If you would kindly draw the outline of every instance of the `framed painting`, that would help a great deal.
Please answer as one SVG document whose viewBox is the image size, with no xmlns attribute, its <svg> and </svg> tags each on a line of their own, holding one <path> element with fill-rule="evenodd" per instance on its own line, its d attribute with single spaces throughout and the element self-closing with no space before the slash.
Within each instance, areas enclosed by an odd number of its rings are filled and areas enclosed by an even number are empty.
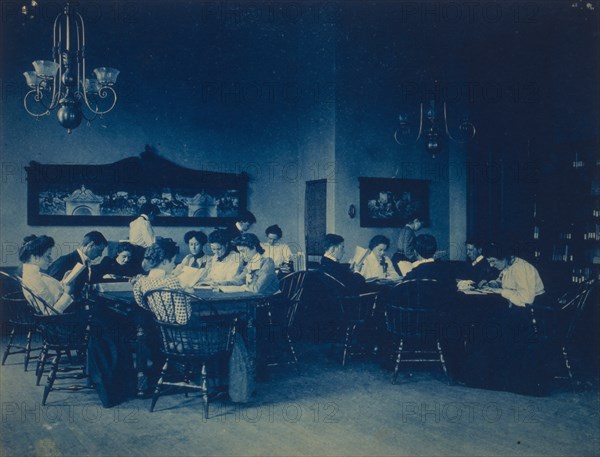
<svg viewBox="0 0 600 457">
<path fill-rule="evenodd" d="M 360 227 L 401 227 L 417 216 L 426 222 L 429 218 L 429 191 L 428 180 L 412 180 L 384 178 L 359 177 L 360 195 Z"/>
<path fill-rule="evenodd" d="M 141 205 L 147 202 L 155 203 L 162 211 L 152 224 L 159 226 L 223 226 L 234 221 L 239 212 L 246 209 L 248 175 L 244 173 L 238 174 L 194 170 L 182 167 L 156 155 L 152 150 L 148 149 L 138 157 L 132 157 L 108 165 L 45 165 L 33 162 L 26 168 L 28 185 L 28 225 L 74 225 L 109 226 L 127 225 L 138 215 Z"/>
</svg>

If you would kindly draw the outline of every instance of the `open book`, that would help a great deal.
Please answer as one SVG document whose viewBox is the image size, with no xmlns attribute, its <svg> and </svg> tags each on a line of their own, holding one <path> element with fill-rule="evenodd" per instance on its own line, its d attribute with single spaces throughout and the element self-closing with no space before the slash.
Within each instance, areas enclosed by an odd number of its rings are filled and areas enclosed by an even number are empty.
<svg viewBox="0 0 600 457">
<path fill-rule="evenodd" d="M 363 263 L 367 256 L 371 251 L 360 246 L 356 246 L 355 253 L 352 261 L 352 265 L 359 269 L 361 268 Z"/>
<path fill-rule="evenodd" d="M 406 274 L 410 272 L 413 268 L 413 264 L 411 262 L 407 261 L 399 261 L 397 264 L 402 276 L 406 276 Z"/>
<path fill-rule="evenodd" d="M 86 270 L 86 266 L 81 263 L 77 263 L 72 269 L 62 280 L 63 285 L 68 285 L 72 283 L 79 275 L 82 271 Z"/>
</svg>

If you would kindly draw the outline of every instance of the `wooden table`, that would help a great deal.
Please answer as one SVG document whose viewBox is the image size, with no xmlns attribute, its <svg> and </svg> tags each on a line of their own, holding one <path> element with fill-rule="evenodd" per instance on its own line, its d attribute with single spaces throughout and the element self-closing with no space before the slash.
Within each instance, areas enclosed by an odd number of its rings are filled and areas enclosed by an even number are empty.
<svg viewBox="0 0 600 457">
<path fill-rule="evenodd" d="M 246 292 L 237 292 L 229 293 L 217 292 L 207 289 L 185 289 L 186 292 L 198 298 L 198 302 L 191 301 L 192 312 L 191 321 L 206 313 L 206 307 L 201 304 L 209 302 L 212 308 L 222 315 L 235 314 L 238 318 L 238 324 L 237 329 L 245 340 L 250 357 L 256 365 L 261 365 L 260 354 L 257 358 L 257 326 L 256 322 L 257 310 L 262 304 L 267 302 L 268 295 Z M 146 360 L 141 354 L 146 351 L 139 349 L 145 344 L 147 327 L 134 316 L 139 316 L 141 308 L 137 304 L 131 291 L 124 291 L 114 292 L 99 292 L 90 299 L 101 306 L 106 304 L 114 311 L 125 316 L 130 316 L 136 327 L 136 352 L 137 367 L 146 366 Z"/>
</svg>

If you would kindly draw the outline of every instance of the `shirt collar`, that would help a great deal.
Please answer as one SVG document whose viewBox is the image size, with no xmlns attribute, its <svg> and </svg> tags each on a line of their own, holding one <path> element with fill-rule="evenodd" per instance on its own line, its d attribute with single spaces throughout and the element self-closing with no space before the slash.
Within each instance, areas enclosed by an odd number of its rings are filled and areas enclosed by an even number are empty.
<svg viewBox="0 0 600 457">
<path fill-rule="evenodd" d="M 430 259 L 424 259 L 418 260 L 412 263 L 413 268 L 415 268 L 420 265 L 425 263 L 429 263 L 434 262 L 434 259 L 432 258 L 428 258 Z"/>
<path fill-rule="evenodd" d="M 39 265 L 37 265 L 29 263 L 24 263 L 23 266 L 23 273 L 38 273 L 40 272 L 40 268 Z"/>
<path fill-rule="evenodd" d="M 162 269 L 158 268 L 153 268 L 155 269 L 151 269 L 148 274 L 148 278 L 155 279 L 160 279 L 165 277 L 166 276 L 166 272 Z"/>
<path fill-rule="evenodd" d="M 324 257 L 329 259 L 335 262 L 337 262 L 337 259 L 331 255 L 327 253 L 324 253 L 323 255 Z"/>
<path fill-rule="evenodd" d="M 483 255 L 479 255 L 472 263 L 472 266 L 475 266 L 479 263 L 484 259 L 484 257 Z"/>
</svg>

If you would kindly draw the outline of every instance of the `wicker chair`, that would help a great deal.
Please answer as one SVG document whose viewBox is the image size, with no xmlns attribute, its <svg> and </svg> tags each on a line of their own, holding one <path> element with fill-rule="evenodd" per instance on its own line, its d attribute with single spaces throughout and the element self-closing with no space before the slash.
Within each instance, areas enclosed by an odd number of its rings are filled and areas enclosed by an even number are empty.
<svg viewBox="0 0 600 457">
<path fill-rule="evenodd" d="M 180 290 L 158 289 L 145 292 L 143 298 L 144 302 L 156 315 L 173 316 L 173 309 L 176 301 L 195 301 L 195 313 L 192 319 L 185 325 L 154 319 L 161 333 L 161 350 L 166 358 L 153 393 L 150 409 L 152 413 L 159 398 L 166 391 L 165 387 L 183 387 L 186 397 L 188 388 L 201 391 L 204 407 L 204 417 L 209 418 L 208 366 L 227 360 L 231 352 L 235 330 L 236 315 L 220 316 L 210 304 Z M 200 375 L 199 382 L 194 381 Z"/>
</svg>

